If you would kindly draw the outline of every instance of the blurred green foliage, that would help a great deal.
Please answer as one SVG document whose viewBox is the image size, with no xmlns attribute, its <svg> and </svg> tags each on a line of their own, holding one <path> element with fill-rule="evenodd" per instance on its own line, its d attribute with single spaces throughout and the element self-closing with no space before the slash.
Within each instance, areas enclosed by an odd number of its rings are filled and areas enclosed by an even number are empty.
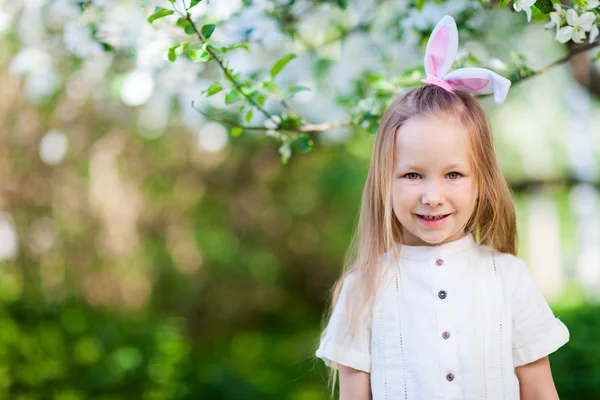
<svg viewBox="0 0 600 400">
<path fill-rule="evenodd" d="M 315 316 L 308 317 L 303 324 L 282 326 L 278 329 L 262 329 L 258 326 L 252 330 L 240 331 L 207 342 L 195 342 L 185 334 L 186 326 L 184 319 L 149 313 L 118 314 L 99 311 L 88 306 L 72 303 L 56 307 L 30 304 L 20 300 L 5 305 L 0 312 L 0 398 L 20 400 L 52 399 L 57 400 L 130 400 L 134 399 L 153 400 L 169 399 L 254 400 L 280 399 L 301 400 L 324 400 L 328 398 L 325 382 L 326 371 L 322 363 L 312 358 L 312 345 L 318 333 Z M 562 400 L 597 399 L 600 394 L 600 350 L 596 344 L 600 321 L 600 306 L 587 305 L 557 312 L 571 331 L 571 342 L 551 356 L 552 371 Z"/>
</svg>

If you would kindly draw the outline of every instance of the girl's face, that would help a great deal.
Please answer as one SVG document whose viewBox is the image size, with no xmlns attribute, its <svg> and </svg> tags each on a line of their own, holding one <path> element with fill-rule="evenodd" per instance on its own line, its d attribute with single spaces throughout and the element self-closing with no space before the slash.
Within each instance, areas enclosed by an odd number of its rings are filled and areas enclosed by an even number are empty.
<svg viewBox="0 0 600 400">
<path fill-rule="evenodd" d="M 464 228 L 474 210 L 477 194 L 474 174 L 469 155 L 470 147 L 468 133 L 460 123 L 449 118 L 437 118 L 426 116 L 415 116 L 407 120 L 396 133 L 394 155 L 394 165 L 392 179 L 392 199 L 393 211 L 402 226 L 402 242 L 408 245 L 438 245 L 459 239 L 465 235 Z"/>
</svg>

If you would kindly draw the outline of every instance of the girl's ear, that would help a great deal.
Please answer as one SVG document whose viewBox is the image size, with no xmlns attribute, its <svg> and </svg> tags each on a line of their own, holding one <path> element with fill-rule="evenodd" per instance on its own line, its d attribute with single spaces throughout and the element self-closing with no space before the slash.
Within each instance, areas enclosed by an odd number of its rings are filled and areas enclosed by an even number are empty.
<svg viewBox="0 0 600 400">
<path fill-rule="evenodd" d="M 455 59 L 458 47 L 458 33 L 456 24 L 453 18 L 446 15 L 438 22 L 431 35 L 428 42 L 425 55 L 425 69 L 427 76 L 435 76 L 442 79 L 450 69 Z"/>
</svg>

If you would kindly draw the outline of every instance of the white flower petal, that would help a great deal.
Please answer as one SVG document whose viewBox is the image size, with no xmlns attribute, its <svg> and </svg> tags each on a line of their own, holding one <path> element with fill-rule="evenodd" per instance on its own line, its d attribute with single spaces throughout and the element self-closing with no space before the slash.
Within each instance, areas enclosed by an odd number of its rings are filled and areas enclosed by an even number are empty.
<svg viewBox="0 0 600 400">
<path fill-rule="evenodd" d="M 599 29 L 597 25 L 593 25 L 591 29 L 589 41 L 591 43 L 595 41 L 595 40 L 598 36 L 600 32 L 599 33 Z"/>
<path fill-rule="evenodd" d="M 558 12 L 560 12 L 562 9 L 559 3 L 554 3 L 554 7 L 553 8 Z"/>
<path fill-rule="evenodd" d="M 557 31 L 556 40 L 561 43 L 565 43 L 572 39 L 573 29 L 571 26 L 566 26 Z"/>
<path fill-rule="evenodd" d="M 587 12 L 585 13 L 579 17 L 579 26 L 581 26 L 582 27 L 584 31 L 590 31 L 593 24 L 596 18 L 595 14 L 592 12 Z"/>
<path fill-rule="evenodd" d="M 523 9 L 526 13 L 528 22 L 532 21 L 531 20 L 532 15 L 531 8 L 532 7 L 524 7 Z"/>
<path fill-rule="evenodd" d="M 585 9 L 588 10 L 594 9 L 600 6 L 600 0 L 588 0 L 588 3 Z"/>
<path fill-rule="evenodd" d="M 572 38 L 574 42 L 578 43 L 582 43 L 584 40 L 586 36 L 585 31 L 584 31 L 581 29 L 574 29 L 573 31 Z"/>
<path fill-rule="evenodd" d="M 544 28 L 547 29 L 551 29 L 555 27 L 555 22 L 551 20 L 552 21 L 550 21 L 544 25 Z"/>
<path fill-rule="evenodd" d="M 568 24 L 572 26 L 580 25 L 579 24 L 579 17 L 576 11 L 572 9 L 568 9 L 566 13 L 566 19 Z"/>
<path fill-rule="evenodd" d="M 551 12 L 550 15 L 550 19 L 556 26 L 560 26 L 561 24 L 561 18 L 558 12 Z"/>
<path fill-rule="evenodd" d="M 516 0 L 513 4 L 513 6 L 514 10 L 518 12 L 522 10 L 522 8 L 519 2 L 517 1 Z"/>
</svg>

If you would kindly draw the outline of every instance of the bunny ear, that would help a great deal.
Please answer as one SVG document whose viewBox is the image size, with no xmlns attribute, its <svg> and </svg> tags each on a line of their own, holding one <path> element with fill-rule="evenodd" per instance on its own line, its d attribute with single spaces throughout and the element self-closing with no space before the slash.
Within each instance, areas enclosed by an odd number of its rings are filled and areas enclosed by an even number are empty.
<svg viewBox="0 0 600 400">
<path fill-rule="evenodd" d="M 482 68 L 463 68 L 451 72 L 444 77 L 444 81 L 448 83 L 453 89 L 467 91 L 476 94 L 485 94 L 494 93 L 494 102 L 498 104 L 502 103 L 505 99 L 512 82 L 490 70 Z"/>
<path fill-rule="evenodd" d="M 425 71 L 428 76 L 432 75 L 441 78 L 448 72 L 455 59 L 458 47 L 458 33 L 456 24 L 454 20 L 451 16 L 445 15 L 438 23 L 434 29 L 430 37 L 426 48 L 425 61 Z"/>
</svg>

